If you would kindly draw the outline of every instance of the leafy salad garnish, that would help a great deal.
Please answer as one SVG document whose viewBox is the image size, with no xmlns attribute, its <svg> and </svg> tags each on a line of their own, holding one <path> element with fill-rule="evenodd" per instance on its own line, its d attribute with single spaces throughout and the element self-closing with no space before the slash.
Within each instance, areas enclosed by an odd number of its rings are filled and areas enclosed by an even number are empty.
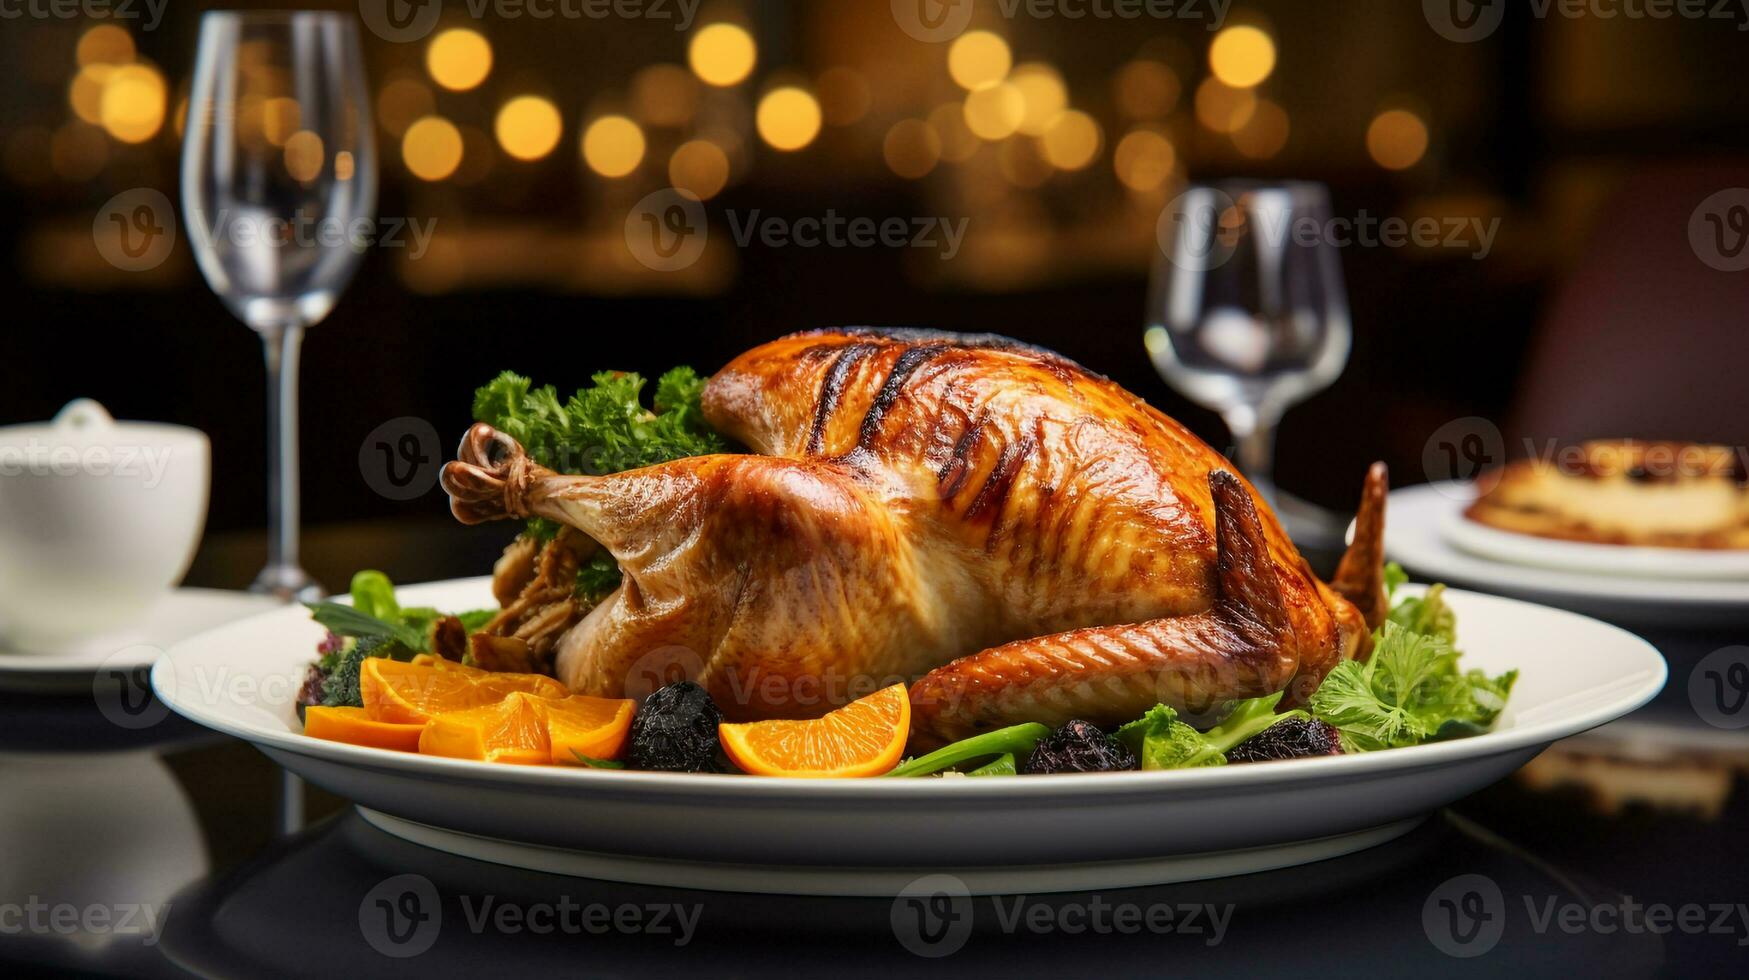
<svg viewBox="0 0 1749 980">
<path fill-rule="evenodd" d="M 1277 714 L 1275 710 L 1282 696 L 1282 691 L 1268 696 L 1237 701 L 1222 722 L 1206 731 L 1199 731 L 1187 723 L 1177 720 L 1177 712 L 1170 706 L 1156 705 L 1140 718 L 1116 729 L 1114 736 L 1128 745 L 1136 754 L 1143 770 L 1189 768 L 1225 764 L 1227 751 L 1278 722 L 1307 716 L 1307 712 L 1298 710 Z"/>
<path fill-rule="evenodd" d="M 315 621 L 328 629 L 330 635 L 319 648 L 322 655 L 314 666 L 319 685 L 319 704 L 329 707 L 363 707 L 359 686 L 359 669 L 367 657 L 385 657 L 405 661 L 420 653 L 432 652 L 432 633 L 445 614 L 431 607 L 401 607 L 396 599 L 393 584 L 383 572 L 368 569 L 355 574 L 350 585 L 351 605 L 328 600 L 305 604 Z M 485 609 L 455 614 L 468 633 L 480 628 L 495 615 L 495 610 Z"/>
<path fill-rule="evenodd" d="M 591 383 L 562 401 L 553 385 L 534 387 L 529 378 L 507 371 L 475 391 L 472 415 L 516 439 L 535 462 L 562 474 L 601 475 L 663 463 L 677 458 L 723 452 L 729 444 L 705 422 L 700 403 L 705 381 L 690 367 L 680 366 L 659 376 L 649 409 L 641 400 L 647 379 L 632 372 L 602 372 L 592 375 Z M 583 563 L 577 573 L 576 594 L 595 601 L 617 588 L 621 574 L 612 556 L 599 551 Z M 539 541 L 551 540 L 560 528 L 543 518 L 531 518 L 525 533 Z"/>
</svg>

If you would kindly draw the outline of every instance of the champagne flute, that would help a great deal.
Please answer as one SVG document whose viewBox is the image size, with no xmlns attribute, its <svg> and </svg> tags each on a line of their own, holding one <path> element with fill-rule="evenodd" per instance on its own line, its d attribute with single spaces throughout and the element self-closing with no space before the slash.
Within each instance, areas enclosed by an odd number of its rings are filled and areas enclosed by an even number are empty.
<svg viewBox="0 0 1749 980">
<path fill-rule="evenodd" d="M 368 94 L 358 36 L 351 18 L 328 12 L 218 11 L 203 15 L 182 151 L 182 208 L 189 239 L 203 277 L 232 313 L 262 337 L 268 380 L 269 498 L 269 560 L 250 589 L 287 599 L 319 596 L 322 590 L 299 566 L 298 365 L 302 332 L 326 317 L 355 272 L 373 230 L 377 172 Z"/>
<path fill-rule="evenodd" d="M 1233 181 L 1191 186 L 1162 213 L 1158 229 L 1159 247 L 1151 277 L 1146 346 L 1154 365 L 1168 383 L 1196 403 L 1220 413 L 1234 440 L 1238 465 L 1292 529 L 1320 539 L 1329 531 L 1317 509 L 1280 493 L 1273 483 L 1275 430 L 1285 409 L 1329 385 L 1340 375 L 1350 351 L 1351 325 L 1339 260 L 1330 237 L 1330 205 L 1323 185 L 1304 182 L 1270 183 Z"/>
</svg>

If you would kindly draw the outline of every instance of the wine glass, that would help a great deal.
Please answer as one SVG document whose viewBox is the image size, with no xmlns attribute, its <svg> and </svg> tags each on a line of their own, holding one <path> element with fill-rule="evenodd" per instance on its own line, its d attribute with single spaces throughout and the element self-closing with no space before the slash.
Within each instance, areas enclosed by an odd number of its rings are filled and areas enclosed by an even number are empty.
<svg viewBox="0 0 1749 980">
<path fill-rule="evenodd" d="M 352 19 L 336 13 L 219 11 L 203 15 L 182 151 L 182 208 L 189 239 L 203 277 L 232 313 L 262 337 L 268 378 L 269 560 L 250 589 L 287 599 L 319 596 L 322 590 L 299 566 L 298 365 L 302 332 L 326 316 L 353 275 L 373 232 L 377 171 L 367 87 L 358 37 Z"/>
<path fill-rule="evenodd" d="M 1329 385 L 1342 371 L 1350 351 L 1351 324 L 1337 253 L 1332 239 L 1327 189 L 1316 183 L 1229 181 L 1190 187 L 1161 213 L 1150 291 L 1145 345 L 1159 373 L 1181 394 L 1221 415 L 1235 441 L 1238 466 L 1288 523 L 1320 523 L 1316 511 L 1279 493 L 1273 482 L 1275 427 L 1287 408 Z"/>
</svg>

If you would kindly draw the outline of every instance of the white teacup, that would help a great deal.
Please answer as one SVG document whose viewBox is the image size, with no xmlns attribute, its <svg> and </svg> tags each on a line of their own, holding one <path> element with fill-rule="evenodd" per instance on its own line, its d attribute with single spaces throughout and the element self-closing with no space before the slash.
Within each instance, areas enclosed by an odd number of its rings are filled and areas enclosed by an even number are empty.
<svg viewBox="0 0 1749 980">
<path fill-rule="evenodd" d="M 209 493 L 210 443 L 202 432 L 185 426 L 115 420 L 95 401 L 80 399 L 66 405 L 52 422 L 0 427 L 0 651 L 30 653 L 88 652 L 131 642 L 151 605 L 179 582 L 192 559 L 204 525 Z"/>
</svg>

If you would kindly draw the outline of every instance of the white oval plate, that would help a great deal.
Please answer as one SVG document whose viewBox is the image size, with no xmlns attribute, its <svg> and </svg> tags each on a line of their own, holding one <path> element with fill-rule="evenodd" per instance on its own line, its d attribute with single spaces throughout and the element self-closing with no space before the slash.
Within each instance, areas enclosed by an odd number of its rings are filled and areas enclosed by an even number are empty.
<svg viewBox="0 0 1749 980">
<path fill-rule="evenodd" d="M 251 742 L 293 772 L 358 803 L 368 819 L 395 834 L 438 848 L 496 862 L 615 880 L 721 890 L 850 895 L 893 895 L 923 875 L 954 874 L 972 893 L 1028 892 L 1142 885 L 1255 871 L 1326 858 L 1381 842 L 1412 827 L 1424 814 L 1508 775 L 1554 740 L 1601 725 L 1641 706 L 1663 687 L 1667 669 L 1658 651 L 1628 632 L 1581 616 L 1506 599 L 1454 591 L 1466 666 L 1497 672 L 1516 667 L 1521 676 L 1497 731 L 1474 738 L 1369 754 L 1179 771 L 996 778 L 816 780 L 509 766 L 391 752 L 302 736 L 294 709 L 295 692 L 322 632 L 301 608 L 275 611 L 180 642 L 155 664 L 151 679 L 160 699 L 184 717 Z M 489 603 L 487 578 L 406 587 L 400 597 L 409 603 L 461 610 Z"/>
<path fill-rule="evenodd" d="M 1472 586 L 1624 622 L 1685 627 L 1732 626 L 1749 623 L 1749 581 L 1660 577 L 1541 567 L 1474 554 L 1455 545 L 1448 536 L 1449 526 L 1473 500 L 1474 490 L 1466 483 L 1446 482 L 1405 487 L 1389 494 L 1385 540 L 1386 556 L 1403 564 L 1419 578 Z M 1540 539 L 1530 538 L 1533 548 L 1546 544 Z"/>
<path fill-rule="evenodd" d="M 1516 564 L 1593 574 L 1662 579 L 1735 581 L 1749 581 L 1749 550 L 1711 550 L 1607 544 L 1547 538 L 1497 528 L 1466 518 L 1467 499 L 1448 510 L 1440 519 L 1440 531 L 1447 541 L 1459 549 L 1478 556 Z"/>
</svg>

